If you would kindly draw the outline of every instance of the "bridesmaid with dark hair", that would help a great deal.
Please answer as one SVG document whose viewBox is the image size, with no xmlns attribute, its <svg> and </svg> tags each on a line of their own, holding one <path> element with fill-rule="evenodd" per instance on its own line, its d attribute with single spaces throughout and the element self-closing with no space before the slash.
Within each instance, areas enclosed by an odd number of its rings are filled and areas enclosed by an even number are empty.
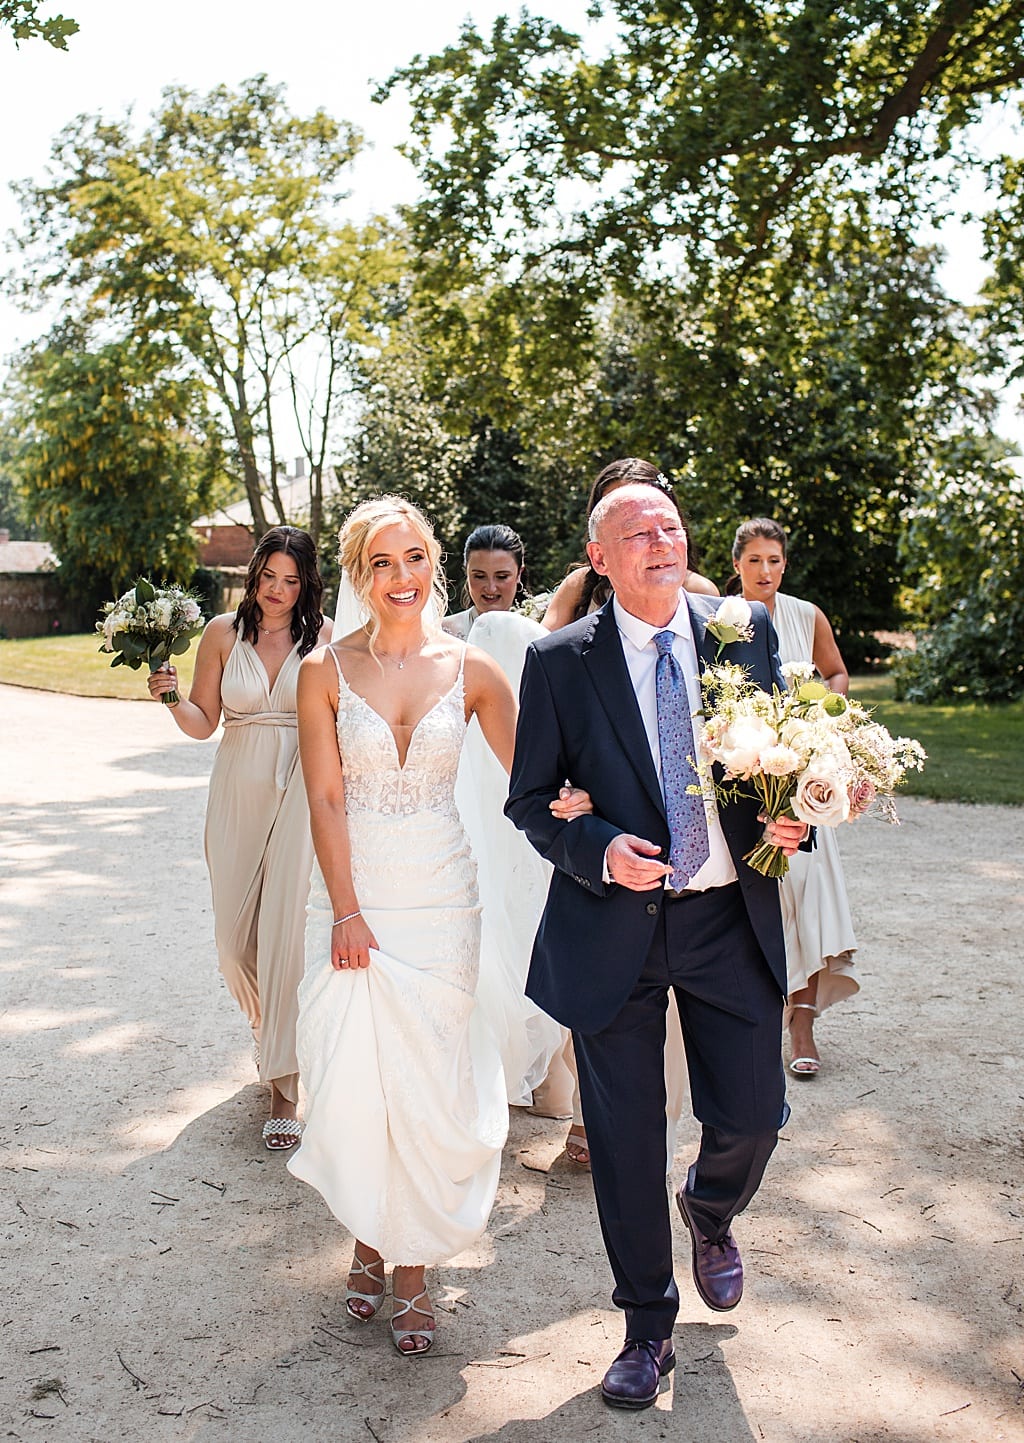
<svg viewBox="0 0 1024 1443">
<path fill-rule="evenodd" d="M 499 611 L 508 612 L 527 594 L 524 545 L 517 532 L 503 522 L 477 526 L 466 539 L 463 556 L 466 581 L 462 594 L 466 609 L 443 618 L 442 627 L 447 633 L 465 641 L 474 623 L 480 616 Z"/>
<path fill-rule="evenodd" d="M 288 1150 L 298 1142 L 298 1068 L 295 1049 L 298 986 L 303 974 L 305 914 L 313 857 L 307 802 L 297 752 L 296 684 L 302 658 L 330 640 L 331 629 L 321 613 L 322 584 L 312 537 L 293 526 L 277 526 L 260 538 L 248 568 L 243 598 L 235 614 L 213 617 L 202 632 L 190 696 L 166 707 L 181 731 L 198 741 L 211 737 L 223 717 L 224 732 L 211 773 L 205 828 L 205 849 L 212 890 L 216 942 L 222 976 L 252 1029 L 254 1055 L 260 1078 L 270 1086 L 270 1116 L 262 1131 L 268 1150 Z M 149 691 L 154 698 L 179 687 L 175 668 L 169 665 L 149 676 Z"/>
</svg>

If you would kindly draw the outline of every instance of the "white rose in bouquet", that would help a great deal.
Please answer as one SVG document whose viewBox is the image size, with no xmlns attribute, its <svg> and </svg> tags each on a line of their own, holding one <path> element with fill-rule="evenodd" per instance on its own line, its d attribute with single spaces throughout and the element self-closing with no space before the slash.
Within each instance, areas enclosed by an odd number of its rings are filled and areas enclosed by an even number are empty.
<svg viewBox="0 0 1024 1443">
<path fill-rule="evenodd" d="M 828 767 L 819 767 L 814 770 L 808 769 L 799 779 L 790 803 L 793 812 L 797 819 L 812 826 L 821 825 L 835 826 L 846 820 L 849 814 L 850 802 L 847 784 L 838 772 Z"/>
</svg>

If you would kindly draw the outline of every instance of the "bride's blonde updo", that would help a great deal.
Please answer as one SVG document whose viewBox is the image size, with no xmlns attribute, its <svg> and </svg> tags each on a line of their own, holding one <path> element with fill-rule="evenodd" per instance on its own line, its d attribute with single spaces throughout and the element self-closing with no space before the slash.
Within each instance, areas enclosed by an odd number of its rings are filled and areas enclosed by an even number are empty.
<svg viewBox="0 0 1024 1443">
<path fill-rule="evenodd" d="M 371 542 L 381 530 L 393 524 L 407 523 L 420 537 L 432 570 L 432 594 L 437 606 L 437 625 L 447 609 L 447 588 L 442 565 L 442 550 L 426 517 L 416 505 L 398 496 L 386 495 L 359 503 L 349 514 L 339 532 L 339 563 L 361 606 L 369 614 L 371 650 L 380 628 L 380 621 L 371 603 L 372 573 L 369 557 Z"/>
</svg>

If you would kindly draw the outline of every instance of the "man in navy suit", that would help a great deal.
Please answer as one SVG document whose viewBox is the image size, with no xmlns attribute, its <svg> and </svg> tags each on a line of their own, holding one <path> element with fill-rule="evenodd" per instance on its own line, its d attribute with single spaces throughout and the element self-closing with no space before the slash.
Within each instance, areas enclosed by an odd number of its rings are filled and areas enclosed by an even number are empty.
<svg viewBox="0 0 1024 1443">
<path fill-rule="evenodd" d="M 777 884 L 741 860 L 765 834 L 792 855 L 808 830 L 795 820 L 763 825 L 755 799 L 703 807 L 686 797 L 693 743 L 686 717 L 700 709 L 699 666 L 714 661 L 719 644 L 705 630 L 720 601 L 682 591 L 687 563 L 686 535 L 672 500 L 652 486 L 627 484 L 608 494 L 591 515 L 588 555 L 615 593 L 604 609 L 534 643 L 527 654 L 507 814 L 555 869 L 534 946 L 526 993 L 572 1031 L 599 1218 L 614 1277 L 613 1301 L 626 1312 L 626 1344 L 605 1375 L 601 1393 L 611 1406 L 644 1409 L 656 1400 L 660 1378 L 675 1366 L 671 1334 L 678 1307 L 667 1191 L 664 1048 L 668 988 L 677 992 L 694 1113 L 703 1126 L 700 1151 L 676 1200 L 690 1234 L 693 1280 L 705 1304 L 721 1311 L 735 1306 L 742 1292 L 742 1268 L 730 1223 L 754 1195 L 787 1114 L 781 1058 L 781 1017 L 786 988 L 785 953 Z M 783 687 L 773 627 L 763 606 L 753 605 L 753 639 L 728 645 L 722 659 L 740 663 L 762 688 Z M 591 793 L 594 813 L 566 824 L 552 817 L 548 805 L 566 778 Z"/>
</svg>

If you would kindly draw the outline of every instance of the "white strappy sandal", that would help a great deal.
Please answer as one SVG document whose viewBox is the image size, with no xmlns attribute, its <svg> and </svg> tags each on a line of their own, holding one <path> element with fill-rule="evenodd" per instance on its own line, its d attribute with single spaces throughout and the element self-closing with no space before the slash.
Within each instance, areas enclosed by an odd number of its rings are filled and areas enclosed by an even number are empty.
<svg viewBox="0 0 1024 1443">
<path fill-rule="evenodd" d="M 815 1077 L 820 1071 L 821 1063 L 819 1058 L 806 1056 L 792 1058 L 789 1063 L 789 1070 L 794 1076 L 805 1079 Z M 795 1010 L 799 1009 L 811 1011 L 815 1016 L 819 1015 L 817 1005 L 806 1003 L 791 1003 L 791 1007 Z"/>
</svg>

